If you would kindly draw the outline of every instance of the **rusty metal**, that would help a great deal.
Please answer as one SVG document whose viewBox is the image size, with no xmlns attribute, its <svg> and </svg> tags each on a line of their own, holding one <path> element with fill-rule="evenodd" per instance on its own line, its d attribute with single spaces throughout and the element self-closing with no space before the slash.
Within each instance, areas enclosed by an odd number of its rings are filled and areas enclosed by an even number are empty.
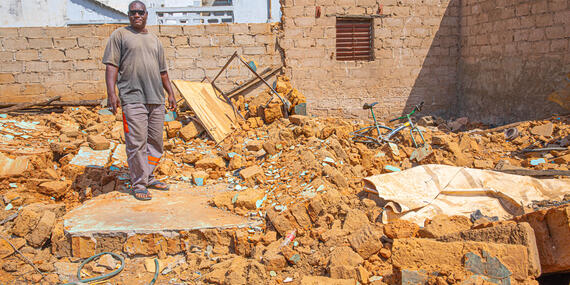
<svg viewBox="0 0 570 285">
<path fill-rule="evenodd" d="M 372 27 L 372 23 L 371 19 L 338 19 L 336 25 L 336 59 L 344 61 L 359 60 L 372 60 L 373 51 L 372 44 L 373 40 Z"/>
</svg>

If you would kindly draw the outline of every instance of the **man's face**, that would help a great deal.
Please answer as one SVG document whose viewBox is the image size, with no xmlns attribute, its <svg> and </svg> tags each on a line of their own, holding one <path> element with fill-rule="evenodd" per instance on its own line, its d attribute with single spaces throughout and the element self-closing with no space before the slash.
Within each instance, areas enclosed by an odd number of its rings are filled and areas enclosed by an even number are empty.
<svg viewBox="0 0 570 285">
<path fill-rule="evenodd" d="M 128 13 L 131 26 L 136 29 L 143 29 L 146 25 L 148 14 L 146 10 L 145 6 L 138 3 L 133 3 L 133 4 L 129 6 L 129 11 Z"/>
</svg>

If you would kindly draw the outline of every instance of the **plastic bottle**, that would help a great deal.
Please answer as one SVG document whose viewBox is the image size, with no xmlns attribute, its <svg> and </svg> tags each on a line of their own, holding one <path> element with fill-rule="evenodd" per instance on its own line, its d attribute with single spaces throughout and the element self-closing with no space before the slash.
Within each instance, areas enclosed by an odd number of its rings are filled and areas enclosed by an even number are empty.
<svg viewBox="0 0 570 285">
<path fill-rule="evenodd" d="M 287 235 L 284 240 L 280 246 L 280 248 L 287 246 L 290 242 L 294 240 L 296 236 L 296 229 L 295 229 Z"/>
</svg>

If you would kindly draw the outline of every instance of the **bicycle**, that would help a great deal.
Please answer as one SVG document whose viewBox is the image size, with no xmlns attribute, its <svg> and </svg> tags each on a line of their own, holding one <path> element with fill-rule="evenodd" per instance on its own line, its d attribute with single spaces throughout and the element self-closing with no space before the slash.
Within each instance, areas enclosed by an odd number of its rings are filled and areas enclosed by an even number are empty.
<svg viewBox="0 0 570 285">
<path fill-rule="evenodd" d="M 410 134 L 415 148 L 419 147 L 414 136 L 414 132 L 417 132 L 422 142 L 421 146 L 425 146 L 425 141 L 421 131 L 412 121 L 411 117 L 415 112 L 420 112 L 423 106 L 424 102 L 422 102 L 414 107 L 414 109 L 409 113 L 403 116 L 388 121 L 391 122 L 403 119 L 407 119 L 407 122 L 395 128 L 392 128 L 378 123 L 374 114 L 373 107 L 379 102 L 375 102 L 370 104 L 366 103 L 363 106 L 363 110 L 370 109 L 374 121 L 374 125 L 362 128 L 350 133 L 352 141 L 380 146 L 386 143 L 392 143 L 396 142 L 391 138 L 406 127 L 410 127 Z M 376 131 L 377 136 L 375 136 L 374 131 Z"/>
</svg>

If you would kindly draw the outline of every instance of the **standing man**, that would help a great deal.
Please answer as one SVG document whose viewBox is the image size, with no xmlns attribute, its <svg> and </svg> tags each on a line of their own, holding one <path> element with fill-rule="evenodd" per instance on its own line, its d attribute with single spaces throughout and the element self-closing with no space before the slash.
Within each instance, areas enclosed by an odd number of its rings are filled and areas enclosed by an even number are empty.
<svg viewBox="0 0 570 285">
<path fill-rule="evenodd" d="M 173 111 L 176 107 L 176 102 L 169 79 L 164 51 L 161 43 L 155 35 L 151 33 L 145 28 L 148 15 L 145 4 L 140 1 L 134 1 L 129 4 L 128 14 L 130 26 L 117 29 L 111 35 L 105 50 L 102 62 L 107 65 L 105 74 L 108 99 L 108 105 L 115 115 L 119 106 L 122 108 L 126 147 L 132 190 L 135 197 L 140 200 L 149 200 L 153 197 L 147 189 L 168 190 L 168 185 L 155 179 L 153 172 L 159 162 L 163 152 L 163 129 L 165 114 L 165 96 L 163 88 L 168 92 L 168 108 Z M 115 83 L 119 91 L 119 97 L 115 91 Z"/>
</svg>

